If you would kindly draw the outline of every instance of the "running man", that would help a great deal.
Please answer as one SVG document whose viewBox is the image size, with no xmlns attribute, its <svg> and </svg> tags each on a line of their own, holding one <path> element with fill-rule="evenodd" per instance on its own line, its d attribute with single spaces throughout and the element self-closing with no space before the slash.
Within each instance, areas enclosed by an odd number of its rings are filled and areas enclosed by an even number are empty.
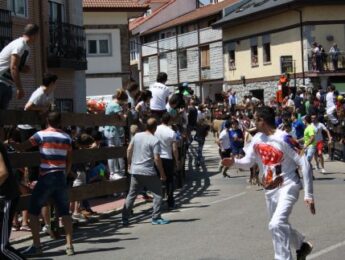
<svg viewBox="0 0 345 260">
<path fill-rule="evenodd" d="M 313 195 L 313 191 L 312 172 L 309 163 L 299 147 L 297 142 L 293 138 L 282 131 L 275 128 L 275 113 L 272 108 L 266 106 L 257 108 L 255 116 L 255 122 L 258 132 L 250 143 L 245 149 L 245 157 L 239 159 L 231 157 L 223 159 L 223 165 L 229 167 L 234 166 L 238 168 L 250 168 L 256 163 L 259 165 L 260 171 L 263 175 L 263 186 L 265 189 L 266 202 L 270 218 L 269 225 L 269 229 L 272 234 L 274 251 L 276 260 L 293 260 L 290 244 L 296 248 L 297 260 L 303 260 L 312 251 L 312 247 L 311 243 L 304 240 L 304 236 L 291 227 L 288 220 L 294 204 L 298 199 L 299 193 L 302 186 L 301 181 L 296 172 L 298 167 L 303 176 L 305 194 L 304 199 L 312 214 L 315 214 L 315 207 Z"/>
</svg>

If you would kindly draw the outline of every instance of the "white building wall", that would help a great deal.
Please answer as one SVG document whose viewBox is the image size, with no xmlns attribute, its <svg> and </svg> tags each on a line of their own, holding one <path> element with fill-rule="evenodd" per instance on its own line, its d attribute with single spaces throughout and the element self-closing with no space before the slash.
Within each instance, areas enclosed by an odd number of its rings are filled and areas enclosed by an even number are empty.
<svg viewBox="0 0 345 260">
<path fill-rule="evenodd" d="M 171 53 L 167 53 L 168 69 L 168 80 L 167 84 L 177 84 L 177 57 L 176 52 L 169 52 Z"/>
<path fill-rule="evenodd" d="M 75 71 L 74 73 L 73 84 L 73 102 L 74 112 L 86 112 L 86 86 L 85 71 Z M 68 16 L 69 18 L 69 23 L 81 26 L 83 26 L 83 15 L 82 0 L 74 0 L 72 1 L 64 1 L 64 4 L 68 4 L 68 8 L 69 12 Z"/>
<path fill-rule="evenodd" d="M 108 77 L 110 78 L 90 78 L 86 79 L 86 95 L 89 96 L 97 96 L 110 95 L 114 95 L 116 90 L 116 89 L 120 89 L 122 86 L 122 79 L 120 78 L 112 78 Z"/>
<path fill-rule="evenodd" d="M 210 75 L 211 79 L 218 79 L 223 78 L 223 68 L 224 64 L 223 59 L 223 46 L 222 42 L 218 42 L 210 44 Z"/>
<path fill-rule="evenodd" d="M 111 54 L 108 56 L 87 56 L 88 64 L 88 68 L 87 73 L 109 73 L 120 72 L 122 71 L 121 60 L 121 54 L 120 33 L 120 29 L 88 29 L 85 34 L 106 34 L 110 35 L 110 44 Z"/>
</svg>

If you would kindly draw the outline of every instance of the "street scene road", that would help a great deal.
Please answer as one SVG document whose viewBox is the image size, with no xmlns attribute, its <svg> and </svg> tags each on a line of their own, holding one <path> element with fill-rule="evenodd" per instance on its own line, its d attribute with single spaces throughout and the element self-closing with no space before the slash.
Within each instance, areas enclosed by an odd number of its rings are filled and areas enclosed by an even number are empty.
<svg viewBox="0 0 345 260">
<path fill-rule="evenodd" d="M 78 227 L 75 231 L 75 246 L 76 254 L 72 259 L 156 259 L 241 260 L 274 259 L 271 236 L 267 228 L 268 222 L 263 190 L 257 186 L 251 186 L 246 183 L 250 172 L 233 170 L 230 171 L 231 178 L 223 178 L 218 172 L 218 152 L 213 138 L 209 138 L 205 144 L 204 153 L 205 158 L 204 163 L 200 169 L 195 169 L 193 158 L 195 146 L 187 158 L 188 173 L 186 186 L 176 192 L 178 208 L 162 216 L 172 221 L 169 225 L 157 226 L 151 225 L 151 203 L 147 203 L 134 209 L 134 214 L 129 227 L 122 227 L 120 213 L 83 227 Z M 343 231 L 345 227 L 344 174 L 344 162 L 326 162 L 327 174 L 321 174 L 316 171 L 314 184 L 316 203 L 316 215 L 312 216 L 300 197 L 295 207 L 290 220 L 291 224 L 304 234 L 314 245 L 314 250 L 308 259 L 337 260 L 344 259 L 345 251 L 345 235 Z M 66 259 L 64 251 L 64 240 L 51 241 L 46 236 L 43 240 L 44 257 L 39 259 Z M 13 245 L 17 248 L 24 248 L 31 244 L 31 240 Z"/>
</svg>

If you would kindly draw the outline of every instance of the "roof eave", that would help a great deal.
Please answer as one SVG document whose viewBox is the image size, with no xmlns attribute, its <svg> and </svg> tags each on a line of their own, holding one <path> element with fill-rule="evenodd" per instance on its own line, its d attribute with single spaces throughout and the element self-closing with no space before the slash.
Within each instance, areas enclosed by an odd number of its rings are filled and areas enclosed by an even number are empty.
<svg viewBox="0 0 345 260">
<path fill-rule="evenodd" d="M 143 31 L 145 32 L 141 33 L 142 36 L 147 35 L 152 33 L 156 33 L 160 31 L 166 30 L 170 28 L 186 24 L 200 20 L 206 17 L 207 17 L 218 14 L 219 13 L 223 11 L 218 11 L 216 12 L 206 14 L 208 15 L 203 16 L 193 19 L 176 24 L 172 26 L 159 29 L 154 29 L 154 28 L 148 31 Z"/>
<path fill-rule="evenodd" d="M 249 14 L 245 16 L 236 18 L 232 20 L 226 21 L 227 20 L 223 21 L 225 17 L 211 25 L 213 29 L 214 28 L 222 28 L 240 24 L 256 20 L 262 18 L 267 17 L 266 15 L 268 14 L 273 15 L 287 11 L 301 6 L 300 5 L 299 3 L 289 3 L 289 4 L 277 6 L 267 9 L 261 11 L 256 13 Z"/>
<path fill-rule="evenodd" d="M 148 5 L 147 7 L 143 7 L 125 8 L 119 8 L 113 7 L 115 8 L 107 7 L 83 7 L 83 12 L 145 12 L 149 9 Z"/>
</svg>

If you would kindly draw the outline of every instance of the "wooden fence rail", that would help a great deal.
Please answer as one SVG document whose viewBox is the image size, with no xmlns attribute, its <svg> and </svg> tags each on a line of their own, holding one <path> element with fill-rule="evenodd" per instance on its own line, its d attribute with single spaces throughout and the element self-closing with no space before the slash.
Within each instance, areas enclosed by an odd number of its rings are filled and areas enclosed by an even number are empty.
<svg viewBox="0 0 345 260">
<path fill-rule="evenodd" d="M 69 189 L 69 195 L 70 201 L 77 201 L 90 198 L 112 194 L 116 192 L 122 192 L 128 189 L 128 178 L 124 178 L 116 181 L 102 181 Z M 83 127 L 98 126 L 103 126 L 107 125 L 128 127 L 128 122 L 116 116 L 102 115 L 95 115 L 71 113 L 62 113 L 62 127 L 73 126 Z M 99 161 L 114 158 L 126 158 L 126 146 L 120 147 L 104 147 L 97 149 L 92 149 L 74 150 L 72 153 L 72 163 L 85 163 Z M 46 121 L 45 115 L 41 115 L 37 112 L 29 111 L 0 110 L 0 124 L 7 126 L 16 126 L 20 124 L 41 125 L 45 125 Z M 40 163 L 40 157 L 39 152 L 25 152 L 21 153 L 10 153 L 9 157 L 13 168 L 17 168 L 38 166 Z M 21 197 L 17 209 L 19 210 L 23 210 L 28 208 L 31 195 L 26 195 Z"/>
</svg>

